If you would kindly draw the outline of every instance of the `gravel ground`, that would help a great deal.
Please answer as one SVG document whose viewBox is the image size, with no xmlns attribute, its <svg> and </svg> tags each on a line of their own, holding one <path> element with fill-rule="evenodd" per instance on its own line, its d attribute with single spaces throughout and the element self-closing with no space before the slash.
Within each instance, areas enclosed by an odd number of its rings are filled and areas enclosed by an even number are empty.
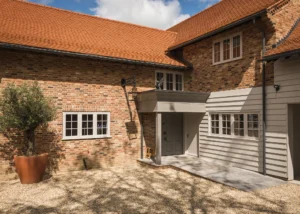
<svg viewBox="0 0 300 214">
<path fill-rule="evenodd" d="M 300 186 L 292 184 L 288 184 L 272 188 L 250 193 L 244 192 L 219 184 L 179 171 L 172 169 L 155 169 L 136 164 L 130 168 L 115 168 L 99 170 L 73 172 L 57 175 L 49 179 L 38 184 L 30 185 L 21 185 L 18 180 L 0 183 L 0 213 L 70 213 L 173 213 L 239 213 L 300 213 Z"/>
</svg>

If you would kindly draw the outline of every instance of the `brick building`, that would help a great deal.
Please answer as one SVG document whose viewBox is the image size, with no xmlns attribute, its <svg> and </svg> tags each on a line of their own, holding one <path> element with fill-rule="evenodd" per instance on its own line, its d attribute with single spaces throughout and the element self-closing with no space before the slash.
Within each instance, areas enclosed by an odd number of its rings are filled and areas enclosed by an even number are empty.
<svg viewBox="0 0 300 214">
<path fill-rule="evenodd" d="M 289 144 L 287 127 L 282 127 L 288 116 L 283 112 L 286 107 L 282 100 L 275 102 L 271 98 L 278 95 L 273 87 L 276 76 L 274 70 L 274 59 L 263 62 L 263 57 L 278 42 L 292 32 L 300 15 L 300 2 L 296 0 L 224 0 L 175 26 L 165 31 L 76 13 L 16 0 L 0 0 L 0 28 L 0 87 L 4 88 L 10 83 L 39 82 L 46 96 L 51 97 L 58 108 L 57 119 L 49 124 L 49 128 L 38 130 L 37 137 L 39 152 L 50 152 L 50 170 L 77 170 L 83 168 L 83 158 L 87 161 L 88 167 L 105 167 L 131 164 L 144 155 L 147 147 L 156 152 L 153 161 L 159 164 L 162 156 L 187 154 L 286 179 L 295 179 L 289 175 Z M 0 141 L 0 174 L 13 173 L 12 156 L 18 153 L 10 142 L 21 140 L 1 136 Z M 126 79 L 126 86 L 120 84 L 122 79 Z"/>
</svg>

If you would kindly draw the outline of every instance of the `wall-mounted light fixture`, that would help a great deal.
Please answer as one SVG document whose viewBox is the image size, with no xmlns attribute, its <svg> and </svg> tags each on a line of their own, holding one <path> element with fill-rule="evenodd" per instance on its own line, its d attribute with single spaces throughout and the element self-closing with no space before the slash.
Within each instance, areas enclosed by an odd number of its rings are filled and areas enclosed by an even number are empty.
<svg viewBox="0 0 300 214">
<path fill-rule="evenodd" d="M 274 89 L 276 90 L 277 93 L 280 89 L 280 85 L 274 85 Z"/>
</svg>

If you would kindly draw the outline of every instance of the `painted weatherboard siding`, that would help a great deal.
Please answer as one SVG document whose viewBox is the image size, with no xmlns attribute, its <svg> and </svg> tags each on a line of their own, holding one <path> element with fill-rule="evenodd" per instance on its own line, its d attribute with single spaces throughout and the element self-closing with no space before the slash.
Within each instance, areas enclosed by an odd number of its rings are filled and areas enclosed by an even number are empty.
<svg viewBox="0 0 300 214">
<path fill-rule="evenodd" d="M 270 132 L 277 133 L 278 136 L 281 136 L 281 142 L 276 144 L 279 147 L 284 144 L 287 148 L 288 144 L 288 104 L 300 104 L 300 57 L 296 56 L 288 59 L 281 59 L 275 62 L 275 68 L 274 73 L 275 77 L 274 81 L 276 85 L 280 85 L 280 90 L 276 93 L 271 94 L 273 95 L 268 96 L 268 101 L 275 105 L 276 104 L 282 105 L 285 108 L 281 109 L 283 110 L 270 112 L 269 116 L 267 119 L 268 125 Z M 291 170 L 289 168 L 289 173 Z"/>
<path fill-rule="evenodd" d="M 211 93 L 206 105 L 206 110 L 207 112 L 200 125 L 200 157 L 212 159 L 241 168 L 259 172 L 263 172 L 263 161 L 262 126 L 262 88 L 260 87 L 253 88 L 216 92 Z M 275 89 L 270 85 L 267 89 L 268 98 L 267 105 L 268 120 L 266 137 L 267 135 L 266 153 L 267 173 L 270 175 L 286 178 L 287 174 L 287 155 L 286 136 L 284 130 L 286 121 L 284 115 L 286 111 L 284 104 L 274 102 L 275 94 Z M 260 126 L 260 135 L 258 139 L 244 138 L 237 138 L 229 136 L 223 136 L 209 135 L 209 114 L 214 112 L 219 113 L 255 113 L 259 114 Z"/>
</svg>

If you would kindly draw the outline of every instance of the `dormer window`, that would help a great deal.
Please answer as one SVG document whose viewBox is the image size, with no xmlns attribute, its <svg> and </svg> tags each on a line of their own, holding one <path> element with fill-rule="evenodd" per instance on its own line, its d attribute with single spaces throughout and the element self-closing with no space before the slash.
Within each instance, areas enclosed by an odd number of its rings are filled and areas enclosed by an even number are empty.
<svg viewBox="0 0 300 214">
<path fill-rule="evenodd" d="M 183 91 L 183 74 L 179 72 L 173 72 L 160 71 L 156 72 L 156 89 L 161 90 L 168 90 L 179 91 Z"/>
<path fill-rule="evenodd" d="M 234 34 L 236 35 L 229 36 L 214 42 L 213 45 L 213 63 L 214 65 L 227 62 L 233 61 L 242 58 L 242 38 L 241 34 Z"/>
</svg>

